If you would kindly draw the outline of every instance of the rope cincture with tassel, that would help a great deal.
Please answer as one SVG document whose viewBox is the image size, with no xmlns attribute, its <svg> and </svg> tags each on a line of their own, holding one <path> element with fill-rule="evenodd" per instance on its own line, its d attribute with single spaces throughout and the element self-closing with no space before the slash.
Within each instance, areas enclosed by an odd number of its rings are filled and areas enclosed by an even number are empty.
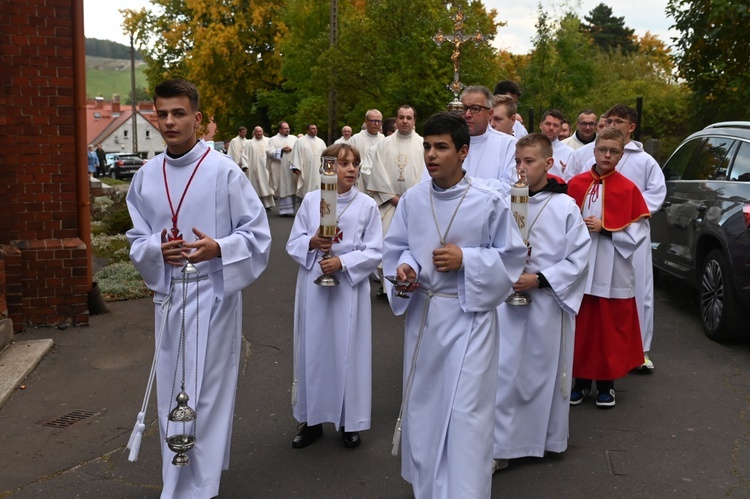
<svg viewBox="0 0 750 499">
<path fill-rule="evenodd" d="M 159 331 L 153 360 L 141 409 L 137 416 L 136 422 L 130 436 L 126 449 L 130 451 L 128 459 L 131 462 L 136 462 L 138 458 L 143 433 L 145 432 L 145 417 L 151 394 L 153 387 L 161 342 L 166 324 L 168 313 L 171 306 L 171 285 L 169 292 L 161 304 L 162 314 L 162 320 Z"/>
</svg>

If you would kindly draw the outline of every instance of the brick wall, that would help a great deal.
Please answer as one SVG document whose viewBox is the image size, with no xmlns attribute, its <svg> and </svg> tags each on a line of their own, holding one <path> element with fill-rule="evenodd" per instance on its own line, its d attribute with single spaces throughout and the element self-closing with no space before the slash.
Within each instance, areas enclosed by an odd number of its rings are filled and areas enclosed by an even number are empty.
<svg viewBox="0 0 750 499">
<path fill-rule="evenodd" d="M 0 136 L 3 140 L 0 150 L 0 249 L 6 256 L 0 291 L 5 290 L 5 296 L 0 297 L 0 315 L 5 314 L 12 318 L 17 331 L 29 325 L 55 325 L 63 322 L 84 323 L 88 322 L 87 301 L 87 270 L 89 265 L 86 247 L 78 237 L 76 176 L 76 166 L 74 105 L 73 36 L 73 0 L 3 0 L 0 4 L 0 68 Z"/>
</svg>

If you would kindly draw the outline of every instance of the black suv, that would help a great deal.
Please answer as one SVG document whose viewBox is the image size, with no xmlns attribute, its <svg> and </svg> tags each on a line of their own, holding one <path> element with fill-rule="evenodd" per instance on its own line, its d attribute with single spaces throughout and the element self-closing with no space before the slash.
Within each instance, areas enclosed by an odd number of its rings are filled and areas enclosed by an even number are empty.
<svg viewBox="0 0 750 499">
<path fill-rule="evenodd" d="M 651 220 L 653 267 L 685 280 L 699 290 L 701 319 L 706 336 L 717 341 L 735 339 L 745 335 L 749 337 L 750 299 L 750 122 L 725 122 L 711 125 L 687 138 L 664 164 L 663 171 L 667 186 L 667 194 L 664 204 Z"/>
<path fill-rule="evenodd" d="M 132 178 L 136 171 L 147 162 L 136 154 L 130 153 L 111 153 L 106 155 L 107 166 L 109 175 L 113 178 L 120 180 L 127 178 Z"/>
</svg>

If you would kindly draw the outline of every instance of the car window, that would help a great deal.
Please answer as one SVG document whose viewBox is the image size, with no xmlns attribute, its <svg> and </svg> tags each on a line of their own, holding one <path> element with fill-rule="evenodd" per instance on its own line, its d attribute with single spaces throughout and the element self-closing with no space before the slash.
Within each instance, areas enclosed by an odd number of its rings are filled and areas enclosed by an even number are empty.
<svg viewBox="0 0 750 499">
<path fill-rule="evenodd" d="M 734 161 L 730 175 L 729 180 L 750 182 L 750 143 L 741 141 Z"/>
<path fill-rule="evenodd" d="M 701 147 L 704 138 L 696 138 L 682 145 L 668 160 L 663 169 L 665 180 L 678 180 L 682 178 L 687 166 L 695 155 L 696 151 Z"/>
<path fill-rule="evenodd" d="M 725 180 L 730 158 L 729 152 L 735 141 L 727 137 L 708 137 L 697 156 L 683 176 L 683 180 Z"/>
</svg>

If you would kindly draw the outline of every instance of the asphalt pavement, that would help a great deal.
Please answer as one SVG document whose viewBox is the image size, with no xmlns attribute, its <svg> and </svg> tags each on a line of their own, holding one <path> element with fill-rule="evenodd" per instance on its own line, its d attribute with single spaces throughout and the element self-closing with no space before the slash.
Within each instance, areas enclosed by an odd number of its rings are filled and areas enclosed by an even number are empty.
<svg viewBox="0 0 750 499">
<path fill-rule="evenodd" d="M 750 345 L 744 344 L 723 345 L 709 341 L 700 330 L 694 293 L 663 275 L 656 283 L 656 329 L 652 357 L 657 369 L 650 375 L 631 374 L 616 382 L 617 406 L 609 411 L 595 408 L 592 398 L 571 409 L 570 446 L 565 453 L 538 459 L 512 460 L 510 467 L 493 476 L 493 498 L 530 497 L 672 497 L 687 498 L 750 497 Z M 108 304 L 110 313 L 91 317 L 89 326 L 65 329 L 34 329 L 16 336 L 16 341 L 51 338 L 55 345 L 0 411 L 0 498 L 158 498 L 160 490 L 160 461 L 154 396 L 147 415 L 148 425 L 137 464 L 128 462 L 124 449 L 140 406 L 153 353 L 153 303 L 148 299 Z M 373 429 L 362 433 L 363 444 L 357 449 L 343 449 L 331 425 L 324 425 L 325 436 L 306 449 L 293 449 L 290 443 L 297 430 L 291 411 L 293 302 L 297 267 L 283 250 L 293 221 L 269 214 L 274 240 L 269 268 L 243 295 L 244 362 L 240 371 L 230 468 L 222 477 L 220 498 L 410 498 L 411 488 L 400 476 L 400 459 L 390 456 L 391 438 L 400 403 L 401 389 L 403 319 L 393 316 L 385 300 L 373 297 Z"/>
</svg>

